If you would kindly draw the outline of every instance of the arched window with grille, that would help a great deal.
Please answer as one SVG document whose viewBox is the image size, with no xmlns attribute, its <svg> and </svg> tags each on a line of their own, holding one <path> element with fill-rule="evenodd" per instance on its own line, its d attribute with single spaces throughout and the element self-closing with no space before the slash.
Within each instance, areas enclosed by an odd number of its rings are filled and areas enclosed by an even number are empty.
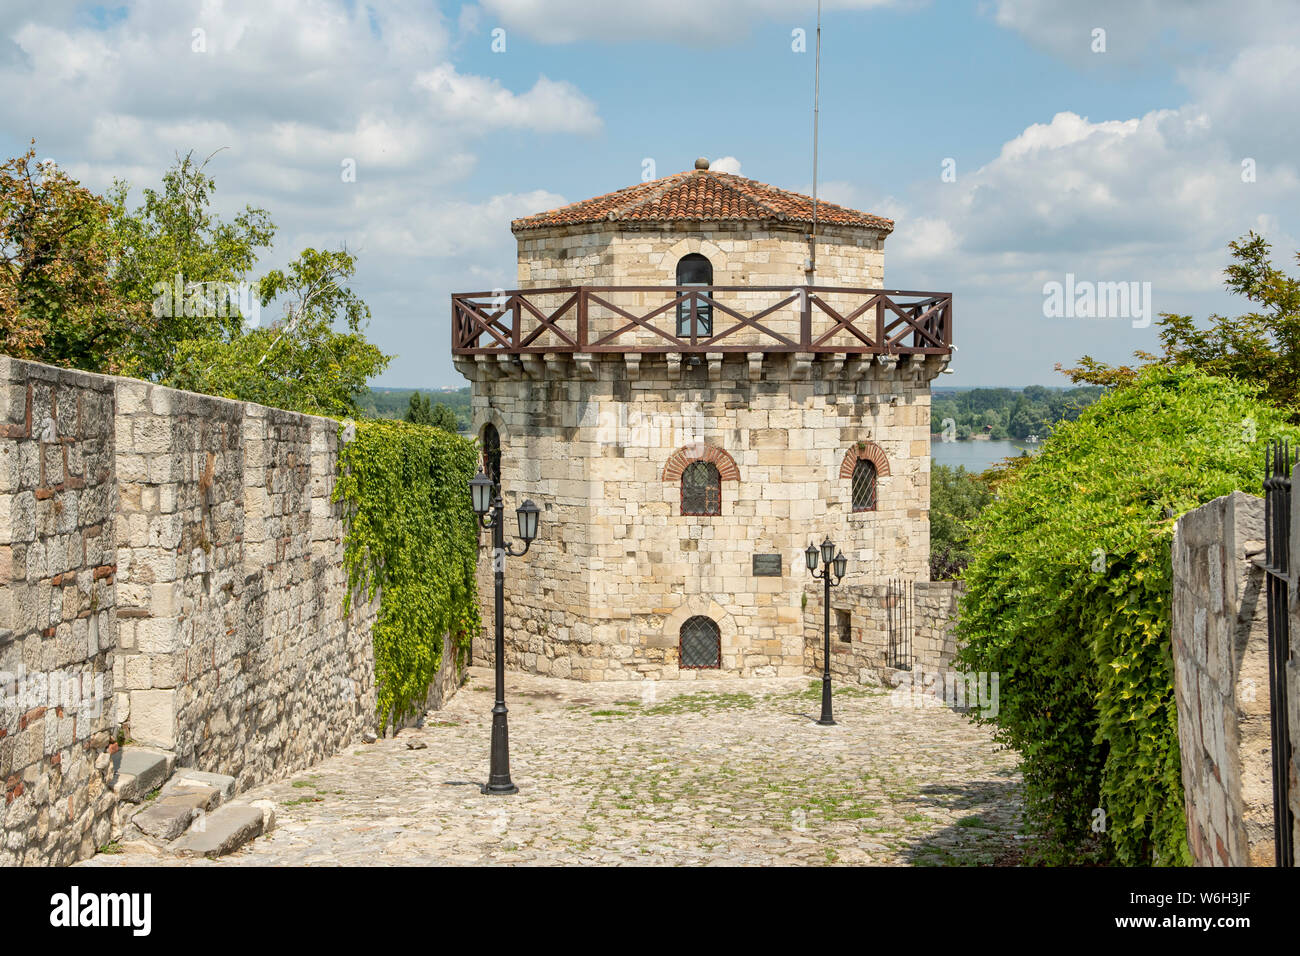
<svg viewBox="0 0 1300 956">
<path fill-rule="evenodd" d="M 867 459 L 859 459 L 854 466 L 852 477 L 852 511 L 857 512 L 875 511 L 877 502 L 877 470 L 875 465 Z"/>
<path fill-rule="evenodd" d="M 704 616 L 693 616 L 683 623 L 680 630 L 680 667 L 692 669 L 719 668 L 721 664 L 721 643 L 719 626 L 712 620 Z"/>
<path fill-rule="evenodd" d="M 482 434 L 483 464 L 484 473 L 499 489 L 501 477 L 501 446 L 499 434 L 497 428 L 489 423 L 484 428 Z"/>
<path fill-rule="evenodd" d="M 716 465 L 708 461 L 693 461 L 682 471 L 681 484 L 681 515 L 712 516 L 721 515 L 721 477 Z"/>
<path fill-rule="evenodd" d="M 691 253 L 679 260 L 676 269 L 676 286 L 713 286 L 713 270 L 711 262 L 703 255 L 696 253 Z M 699 337 L 708 337 L 712 335 L 712 316 L 710 303 L 697 301 L 695 306 L 696 310 L 695 335 Z M 692 333 L 691 328 L 691 302 L 685 301 L 678 304 L 677 333 L 678 337 L 690 337 Z"/>
</svg>

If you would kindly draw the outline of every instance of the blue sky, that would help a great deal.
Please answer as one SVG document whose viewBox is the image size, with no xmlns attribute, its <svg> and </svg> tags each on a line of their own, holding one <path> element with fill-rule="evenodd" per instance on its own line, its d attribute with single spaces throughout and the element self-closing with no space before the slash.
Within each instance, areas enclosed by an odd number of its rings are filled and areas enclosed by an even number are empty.
<svg viewBox="0 0 1300 956">
<path fill-rule="evenodd" d="M 797 0 L 662 0 L 655 4 L 581 0 L 481 0 L 473 4 L 318 0 L 150 0 L 110 6 L 55 0 L 39 5 L 0 2 L 0 86 L 0 149 L 12 156 L 35 136 L 37 149 L 98 190 L 117 177 L 153 185 L 177 152 L 212 153 L 220 208 L 229 213 L 247 203 L 268 207 L 281 231 L 262 267 L 279 266 L 305 245 L 347 246 L 361 257 L 356 287 L 375 312 L 370 337 L 397 357 L 376 385 L 459 385 L 448 352 L 448 293 L 515 284 L 511 218 L 636 183 L 648 157 L 662 176 L 690 167 L 698 154 L 725 161 L 746 176 L 803 192 L 810 189 L 814 3 Z M 1300 21 L 1283 1 L 1118 2 L 825 0 L 823 20 L 821 175 L 824 197 L 898 220 L 886 247 L 886 285 L 954 292 L 958 354 L 944 385 L 1065 384 L 1052 366 L 1089 353 L 1112 362 L 1156 345 L 1154 332 L 1127 319 L 1046 318 L 1043 286 L 1056 280 L 1149 282 L 1155 312 L 1245 312 L 1221 289 L 1227 242 L 1253 228 L 1274 242 L 1277 262 L 1294 267 L 1300 186 L 1294 104 L 1300 91 Z M 357 182 L 341 182 L 340 163 L 357 162 Z M 808 52 L 791 50 L 795 29 L 807 30 Z M 955 162 L 955 182 L 940 179 L 945 159 Z M 491 50 L 495 29 L 504 30 L 505 52 Z M 1253 162 L 1254 181 L 1243 181 L 1242 161 Z"/>
</svg>

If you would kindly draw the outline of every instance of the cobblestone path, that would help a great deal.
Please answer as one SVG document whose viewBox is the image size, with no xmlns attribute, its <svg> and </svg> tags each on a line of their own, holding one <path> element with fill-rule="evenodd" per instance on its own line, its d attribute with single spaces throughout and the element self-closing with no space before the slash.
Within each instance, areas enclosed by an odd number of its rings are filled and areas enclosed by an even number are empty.
<svg viewBox="0 0 1300 956">
<path fill-rule="evenodd" d="M 293 778 L 240 794 L 242 800 L 271 799 L 278 805 L 276 830 L 220 861 L 178 860 L 137 842 L 118 854 L 99 854 L 88 865 L 609 864 L 828 864 L 979 865 L 1007 857 L 1018 844 L 1019 784 L 1015 754 L 995 748 L 988 732 L 948 709 L 896 706 L 880 688 L 845 687 L 835 695 L 837 727 L 818 727 L 819 682 L 807 678 L 592 684 L 511 673 L 507 675 L 513 778 L 522 790 L 517 796 L 484 796 L 478 791 L 488 772 L 491 670 L 473 667 L 469 681 L 443 710 L 430 714 L 424 726 L 369 745 L 357 744 Z"/>
</svg>

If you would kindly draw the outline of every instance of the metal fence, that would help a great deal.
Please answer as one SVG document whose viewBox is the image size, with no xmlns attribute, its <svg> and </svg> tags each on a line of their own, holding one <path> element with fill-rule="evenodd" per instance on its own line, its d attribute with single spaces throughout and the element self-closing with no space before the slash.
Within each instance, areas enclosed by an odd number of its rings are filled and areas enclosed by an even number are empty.
<svg viewBox="0 0 1300 956">
<path fill-rule="evenodd" d="M 1293 817 L 1289 800 L 1289 773 L 1291 750 L 1288 722 L 1287 666 L 1290 654 L 1289 605 L 1291 491 L 1291 476 L 1294 454 L 1288 443 L 1271 442 L 1266 452 L 1264 486 L 1265 506 L 1267 624 L 1268 638 L 1273 782 L 1275 856 L 1276 866 L 1294 866 Z"/>
<path fill-rule="evenodd" d="M 912 654 L 912 638 L 914 627 L 914 582 L 897 579 L 891 579 L 888 586 L 888 598 L 885 603 L 887 612 L 888 640 L 886 651 L 886 667 L 902 670 L 911 670 L 914 662 Z"/>
</svg>

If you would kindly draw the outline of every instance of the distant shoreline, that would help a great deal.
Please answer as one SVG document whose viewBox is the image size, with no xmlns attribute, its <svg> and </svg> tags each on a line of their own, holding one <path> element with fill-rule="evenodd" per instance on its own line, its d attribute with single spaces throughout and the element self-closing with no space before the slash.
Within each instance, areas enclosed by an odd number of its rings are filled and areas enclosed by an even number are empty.
<svg viewBox="0 0 1300 956">
<path fill-rule="evenodd" d="M 1042 440 L 1035 442 L 1031 442 L 1026 439 L 1006 438 L 999 438 L 995 439 L 988 435 L 973 435 L 966 438 L 956 438 L 949 440 L 944 440 L 941 433 L 931 433 L 931 438 L 932 442 L 942 442 L 947 443 L 973 441 L 1003 441 L 1011 443 L 1019 443 L 1031 446 L 1044 444 Z"/>
</svg>

